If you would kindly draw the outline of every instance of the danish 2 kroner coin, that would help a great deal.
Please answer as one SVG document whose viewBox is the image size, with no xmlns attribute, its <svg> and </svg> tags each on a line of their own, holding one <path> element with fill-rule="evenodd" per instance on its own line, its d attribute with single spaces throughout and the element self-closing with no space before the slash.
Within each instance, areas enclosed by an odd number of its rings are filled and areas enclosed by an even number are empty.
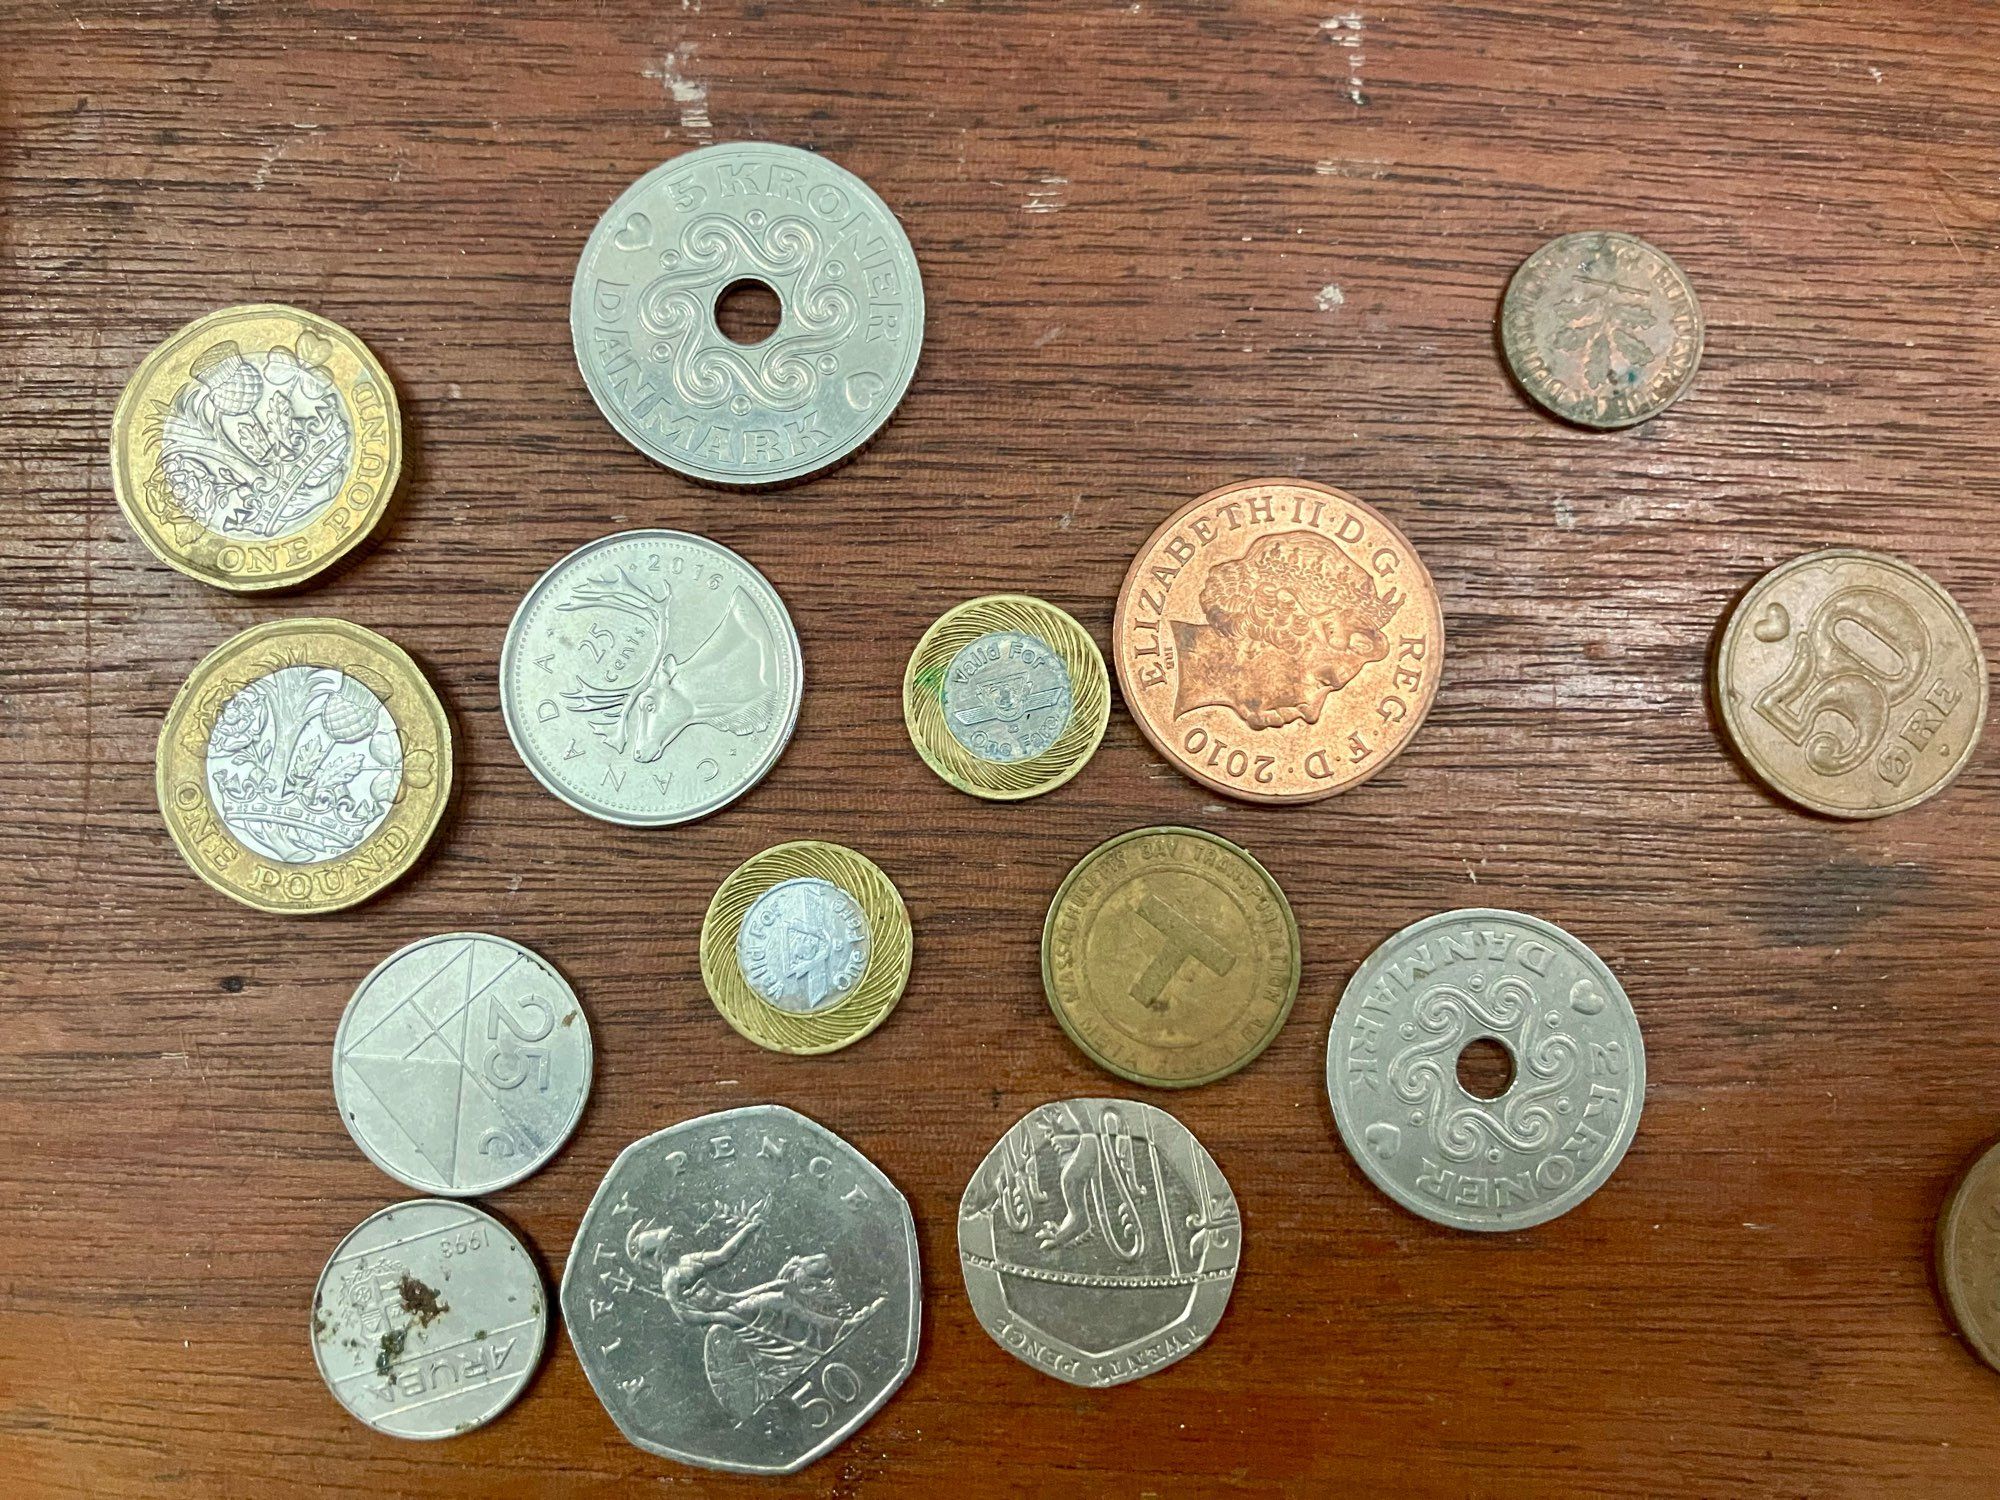
<svg viewBox="0 0 2000 1500">
<path fill-rule="evenodd" d="M 587 241 L 572 285 L 571 328 L 578 365 L 601 412 L 628 441 L 658 462 L 699 481 L 726 486 L 774 485 L 810 477 L 851 457 L 875 434 L 901 401 L 914 373 L 924 333 L 924 299 L 916 260 L 896 215 L 858 178 L 815 153 L 769 143 L 728 143 L 687 152 L 639 178 L 607 209 Z M 715 308 L 732 287 L 760 283 L 779 299 L 776 330 L 756 344 L 740 344 L 721 331 Z"/>
</svg>

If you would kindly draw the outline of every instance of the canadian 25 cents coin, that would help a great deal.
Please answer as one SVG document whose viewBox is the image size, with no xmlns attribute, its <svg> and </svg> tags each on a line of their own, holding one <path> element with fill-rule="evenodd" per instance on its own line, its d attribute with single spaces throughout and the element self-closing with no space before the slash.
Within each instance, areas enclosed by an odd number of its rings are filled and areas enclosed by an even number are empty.
<svg viewBox="0 0 2000 1500">
<path fill-rule="evenodd" d="M 380 1169 L 416 1190 L 454 1197 L 491 1192 L 527 1177 L 555 1155 L 580 1120 L 590 1086 L 594 1058 L 589 1028 L 575 994 L 552 964 L 520 944 L 488 934 L 457 932 L 420 939 L 384 959 L 362 982 L 349 1002 L 334 1038 L 333 1087 L 341 1118 L 358 1146 Z"/>
<path fill-rule="evenodd" d="M 1145 736 L 1178 770 L 1215 791 L 1257 802 L 1305 802 L 1348 790 L 1379 772 L 1408 744 L 1430 708 L 1443 662 L 1444 632 L 1438 596 L 1426 568 L 1407 538 L 1378 511 L 1342 491 L 1301 481 L 1261 480 L 1219 488 L 1182 507 L 1159 527 L 1135 557 L 1121 589 L 1113 628 L 1115 669 L 1127 704 Z"/>
<path fill-rule="evenodd" d="M 556 564 L 528 591 L 509 628 L 501 651 L 501 701 L 508 733 L 527 767 L 546 788 L 577 809 L 608 822 L 637 826 L 674 825 L 713 813 L 753 787 L 779 759 L 795 726 L 803 683 L 799 641 L 783 601 L 760 572 L 736 553 L 706 538 L 669 530 L 634 530 L 590 542 Z"/>
<path fill-rule="evenodd" d="M 1230 1187 L 1208 1151 L 1172 1116 L 1148 1103 L 1087 1097 L 1042 1105 L 1013 1125 L 975 1172 L 960 1202 L 958 1237 L 962 1274 L 976 1316 L 989 1335 L 1018 1359 L 1074 1385 L 1113 1386 L 1152 1374 L 1194 1352 L 1214 1332 L 1230 1297 L 1242 1247 L 1241 1219 Z"/>
<path fill-rule="evenodd" d="M 584 1216 L 563 1277 L 561 1299 L 565 1322 L 590 1383 L 625 1437 L 650 1452 L 713 1469 L 770 1474 L 794 1473 L 840 1444 L 889 1399 L 915 1365 L 920 1327 L 920 1277 L 914 1221 L 905 1198 L 865 1156 L 826 1128 L 784 1107 L 758 1104 L 692 1119 L 637 1141 L 618 1156 Z"/>
<path fill-rule="evenodd" d="M 585 245 L 572 287 L 571 328 L 578 365 L 600 410 L 626 439 L 656 461 L 699 481 L 728 486 L 772 485 L 810 477 L 854 455 L 892 414 L 914 375 L 923 335 L 925 303 L 916 259 L 896 215 L 860 179 L 815 153 L 769 143 L 728 143 L 687 152 L 635 181 L 604 213 Z M 774 332 L 755 344 L 738 343 L 722 331 L 715 310 L 726 293 L 747 281 L 775 293 L 781 312 Z"/>
<path fill-rule="evenodd" d="M 1622 233 L 1594 231 L 1563 235 L 1535 251 L 1516 272 L 1505 295 L 1501 316 L 1501 343 L 1516 382 L 1538 404 L 1564 420 L 1585 427 L 1609 429 L 1635 425 L 1660 413 L 1684 392 L 1695 374 L 1705 342 L 1701 307 L 1685 274 L 1665 253 L 1642 240 Z"/>
<path fill-rule="evenodd" d="M 1616 977 L 1588 947 L 1556 925 L 1517 912 L 1467 908 L 1433 915 L 1395 934 L 1370 954 L 1350 981 L 1337 1008 L 1328 1043 L 1327 1080 L 1335 1120 L 1350 1154 L 1379 1188 L 1405 1207 L 1440 1224 L 1466 1230 L 1512 1230 L 1542 1223 L 1574 1208 L 1607 1180 L 1634 1137 L 1644 1096 L 1644 1051 L 1636 1016 Z M 1498 1046 L 1511 1075 L 1497 1093 L 1473 1092 L 1462 1083 L 1461 1054 Z"/>
<path fill-rule="evenodd" d="M 1943 587 L 1901 559 L 1861 549 L 1828 549 L 1798 557 L 1765 575 L 1745 595 L 1725 625 L 1715 662 L 1715 695 L 1727 736 L 1750 769 L 1772 790 L 1800 805 L 1829 816 L 1866 819 L 1905 810 L 1943 791 L 1967 765 L 1982 732 L 1989 698 L 1985 660 L 1969 619 Z"/>
<path fill-rule="evenodd" d="M 1191 828 L 1161 827 L 1131 831 L 1103 843 L 1080 860 L 1059 887 L 1047 913 L 1042 944 L 1043 981 L 1050 1006 L 1067 1034 L 1096 1063 L 1119 1076 L 1156 1087 L 1184 1087 L 1208 1082 L 1239 1070 L 1259 1055 L 1281 1030 L 1294 1004 L 1300 977 L 1300 942 L 1290 903 L 1272 876 L 1249 853 L 1220 837 Z"/>
<path fill-rule="evenodd" d="M 745 861 L 718 888 L 703 922 L 700 945 L 703 981 L 717 1009 L 736 1031 L 769 1050 L 815 1055 L 840 1049 L 869 1034 L 884 1021 L 905 990 L 912 961 L 912 927 L 899 891 L 876 864 L 849 848 L 821 841 L 796 841 L 770 847 Z"/>
<path fill-rule="evenodd" d="M 177 694 L 161 727 L 156 759 L 156 794 L 171 836 L 185 860 L 209 885 L 243 903 L 273 913 L 311 913 L 341 910 L 375 894 L 411 869 L 435 830 L 449 795 L 452 768 L 450 728 L 442 705 L 415 662 L 382 636 L 341 620 L 305 618 L 271 622 L 246 630 L 205 657 Z"/>
<path fill-rule="evenodd" d="M 927 764 L 949 784 L 979 797 L 1017 801 L 1049 791 L 1070 780 L 1096 752 L 1109 718 L 1109 681 L 1104 661 L 1089 633 L 1066 612 L 1032 596 L 1010 594 L 979 597 L 951 608 L 924 633 L 907 665 L 903 688 L 904 716 L 913 744 Z"/>
<path fill-rule="evenodd" d="M 1985 1363 L 2000 1371 L 2000 1145 L 1987 1149 L 1962 1178 L 1939 1217 L 1936 1244 L 1938 1282 L 1945 1304 L 1961 1335 Z"/>
<path fill-rule="evenodd" d="M 380 364 L 356 336 L 329 320 L 288 306 L 257 304 L 224 308 L 185 325 L 147 355 L 123 390 L 112 423 L 111 462 L 114 493 L 128 522 L 153 553 L 170 566 L 214 586 L 241 592 L 301 584 L 361 543 L 383 516 L 398 477 L 402 452 L 396 392 Z"/>
<path fill-rule="evenodd" d="M 368 1426 L 387 1435 L 416 1439 L 445 1438 L 477 1428 L 500 1414 L 522 1391 L 540 1359 L 547 1333 L 547 1306 L 539 1269 L 519 1240 L 499 1220 L 463 1202 L 421 1198 L 381 1209 L 342 1239 L 320 1276 L 313 1303 L 312 1346 L 319 1373 L 342 1406 Z"/>
</svg>

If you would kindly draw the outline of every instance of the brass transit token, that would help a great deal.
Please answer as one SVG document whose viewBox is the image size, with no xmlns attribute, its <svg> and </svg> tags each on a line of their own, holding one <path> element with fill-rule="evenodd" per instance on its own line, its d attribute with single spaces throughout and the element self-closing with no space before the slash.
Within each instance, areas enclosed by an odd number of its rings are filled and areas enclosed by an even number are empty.
<svg viewBox="0 0 2000 1500">
<path fill-rule="evenodd" d="M 435 831 L 448 798 L 452 771 L 450 728 L 443 706 L 416 664 L 397 646 L 373 632 L 340 620 L 307 618 L 272 622 L 246 630 L 203 658 L 176 696 L 160 729 L 155 784 L 163 817 L 181 855 L 212 887 L 245 904 L 268 912 L 302 914 L 335 911 L 366 900 L 408 872 Z"/>
<path fill-rule="evenodd" d="M 1985 1363 L 2000 1371 L 2000 1144 L 1987 1149 L 1963 1176 L 1939 1217 L 1936 1239 L 1937 1280 L 1946 1306 L 1962 1337 Z"/>
<path fill-rule="evenodd" d="M 841 845 L 818 841 L 796 841 L 773 846 L 745 861 L 721 883 L 706 913 L 700 939 L 702 977 L 715 1007 L 740 1034 L 770 1050 L 806 1055 L 835 1051 L 863 1038 L 881 1024 L 902 996 L 911 966 L 912 940 L 909 917 L 896 887 L 872 861 Z"/>
<path fill-rule="evenodd" d="M 185 325 L 146 356 L 123 390 L 112 421 L 111 460 L 114 494 L 128 522 L 157 558 L 190 576 L 226 590 L 255 591 L 296 585 L 323 571 L 361 542 L 382 519 L 398 478 L 402 447 L 398 402 L 386 373 L 364 344 L 339 324 L 286 305 L 254 304 L 221 309 Z"/>
<path fill-rule="evenodd" d="M 1219 488 L 1185 505 L 1164 521 L 1136 555 L 1121 589 L 1113 627 L 1114 660 L 1125 702 L 1147 738 L 1178 770 L 1212 790 L 1256 802 L 1307 802 L 1344 792 L 1377 774 L 1407 745 L 1431 707 L 1442 665 L 1445 631 L 1431 576 L 1407 538 L 1382 514 L 1344 491 L 1297 480 L 1259 480 Z"/>
<path fill-rule="evenodd" d="M 1714 664 L 1714 695 L 1729 739 L 1750 770 L 1777 794 L 1824 815 L 1847 818 L 1879 817 L 1915 806 L 1942 791 L 1961 773 L 1977 744 L 1986 717 L 1988 693 L 1985 661 L 1971 623 L 1945 588 L 1897 557 L 1859 549 L 1835 548 L 1802 555 L 1766 574 L 1745 595 L 1725 625 Z"/>
<path fill-rule="evenodd" d="M 1300 981 L 1300 947 L 1297 927 L 1286 896 L 1271 875 L 1247 852 L 1222 838 L 1192 828 L 1158 827 L 1131 831 L 1103 843 L 1077 863 L 1056 892 L 1045 922 L 1042 946 L 1043 981 L 1051 1008 L 1069 1036 L 1094 1062 L 1123 1078 L 1158 1087 L 1186 1087 L 1213 1081 L 1243 1068 L 1269 1046 L 1290 1013 Z"/>
<path fill-rule="evenodd" d="M 1500 322 L 1502 346 L 1514 378 L 1529 397 L 1556 416 L 1580 426 L 1607 430 L 1635 425 L 1661 413 L 1687 389 L 1699 363 L 1706 335 L 1699 305 L 1687 276 L 1663 251 L 1629 234 L 1595 231 L 1563 235 L 1536 250 L 1515 273 L 1505 295 Z"/>
<path fill-rule="evenodd" d="M 1017 800 L 1039 795 L 1066 783 L 1087 763 L 1101 742 L 1109 716 L 1109 681 L 1103 658 L 1088 632 L 1066 612 L 1030 595 L 1004 594 L 971 599 L 949 610 L 926 631 L 909 660 L 903 687 L 904 718 L 914 746 L 931 769 L 958 789 L 990 800 Z"/>
</svg>

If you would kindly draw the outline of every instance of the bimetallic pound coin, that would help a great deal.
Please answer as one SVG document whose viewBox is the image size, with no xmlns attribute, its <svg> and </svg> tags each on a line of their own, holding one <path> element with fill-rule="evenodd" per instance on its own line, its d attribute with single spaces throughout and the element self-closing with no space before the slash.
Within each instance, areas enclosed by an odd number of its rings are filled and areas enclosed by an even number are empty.
<svg viewBox="0 0 2000 1500">
<path fill-rule="evenodd" d="M 382 1434 L 413 1439 L 445 1438 L 485 1425 L 508 1407 L 524 1388 L 542 1355 L 549 1317 L 540 1272 L 526 1249 L 505 1224 L 467 1203 L 420 1198 L 379 1210 L 342 1239 L 321 1274 L 313 1301 L 312 1344 L 317 1369 L 338 1401 L 356 1418 Z"/>
<path fill-rule="evenodd" d="M 1589 948 L 1558 926 L 1517 912 L 1470 908 L 1433 915 L 1397 933 L 1372 952 L 1351 979 L 1336 1010 L 1328 1043 L 1327 1080 L 1335 1121 L 1350 1154 L 1377 1186 L 1403 1206 L 1442 1225 L 1467 1230 L 1513 1230 L 1540 1224 L 1574 1208 L 1606 1181 L 1636 1132 L 1644 1094 L 1644 1050 L 1636 1016 L 1616 978 Z M 1511 1077 L 1495 1094 L 1467 1089 L 1461 1054 L 1501 1048 Z"/>
<path fill-rule="evenodd" d="M 129 524 L 158 559 L 203 582 L 238 592 L 296 586 L 327 568 L 359 544 L 381 520 L 396 484 L 401 460 L 400 415 L 395 391 L 383 369 L 361 340 L 332 321 L 285 305 L 259 304 L 222 308 L 184 326 L 147 355 L 122 392 L 112 422 L 111 465 L 114 494 Z"/>
<path fill-rule="evenodd" d="M 976 1317 L 990 1336 L 1018 1359 L 1076 1386 L 1109 1387 L 1153 1374 L 1193 1352 L 1213 1333 L 1231 1297 L 1243 1236 L 1236 1202 L 1221 1169 L 1188 1130 L 1164 1110 L 1130 1100 L 1087 1098 L 1045 1104 L 1014 1124 L 977 1169 L 961 1200 L 957 1234 L 962 1273 Z"/>
<path fill-rule="evenodd" d="M 687 152 L 638 179 L 605 211 L 584 247 L 572 287 L 571 328 L 577 361 L 598 408 L 624 437 L 653 460 L 699 481 L 726 486 L 774 485 L 807 478 L 850 458 L 887 422 L 913 377 L 923 337 L 924 301 L 916 258 L 895 215 L 860 179 L 814 153 L 771 143 L 729 143 Z M 776 329 L 756 344 L 739 343 L 723 332 L 715 310 L 726 294 L 746 282 L 767 288 L 781 306 Z"/>
<path fill-rule="evenodd" d="M 593 1052 L 589 1027 L 574 992 L 552 965 L 522 945 L 488 934 L 457 932 L 418 940 L 384 959 L 359 985 L 342 1016 L 334 1042 L 333 1087 L 340 1116 L 359 1148 L 382 1170 L 416 1190 L 454 1197 L 492 1192 L 529 1176 L 554 1156 L 580 1121 L 592 1078 Z"/>
<path fill-rule="evenodd" d="M 1946 1306 L 1960 1334 L 1984 1363 L 2000 1371 L 2000 1146 L 1988 1148 L 1963 1176 L 1938 1219 L 1936 1240 L 1937 1280 Z"/>
<path fill-rule="evenodd" d="M 841 1444 L 890 1398 L 914 1366 L 919 1342 L 921 1286 L 914 1222 L 906 1199 L 864 1155 L 822 1125 L 779 1105 L 756 1105 L 691 1119 L 635 1142 L 618 1156 L 583 1217 L 562 1281 L 561 1302 L 566 1325 L 590 1384 L 625 1437 L 649 1452 L 712 1469 L 767 1474 L 793 1473 Z"/>
<path fill-rule="evenodd" d="M 1063 610 L 1027 595 L 991 595 L 967 601 L 946 612 L 924 634 L 907 664 L 903 692 L 905 723 L 918 753 L 939 776 L 962 791 L 994 800 L 1022 799 L 1050 791 L 1071 779 L 1095 753 L 1109 720 L 1109 679 L 1103 659 L 1089 633 Z"/>
<path fill-rule="evenodd" d="M 1347 790 L 1378 774 L 1407 744 L 1429 712 L 1443 662 L 1443 619 L 1433 581 L 1408 539 L 1378 511 L 1339 490 L 1300 481 L 1262 480 L 1220 488 L 1189 503 L 1163 522 L 1135 557 L 1121 589 L 1113 629 L 1115 664 L 1126 703 L 1147 738 L 1176 769 L 1211 789 L 1252 802 L 1306 802 Z"/>
<path fill-rule="evenodd" d="M 897 888 L 871 860 L 838 844 L 799 841 L 772 846 L 747 860 L 721 882 L 704 919 L 700 941 L 702 976 L 715 1008 L 741 1034 L 767 1049 L 796 1054 L 822 1054 L 850 1045 L 878 1027 L 897 1004 L 907 983 L 912 957 L 911 924 Z"/>
<path fill-rule="evenodd" d="M 1837 548 L 1806 554 L 1773 570 L 1752 587 L 1733 611 L 1721 636 L 1714 669 L 1714 695 L 1730 742 L 1755 776 L 1780 795 L 1819 814 L 1847 818 L 1874 818 L 1911 808 L 1944 790 L 1967 765 L 1984 727 L 1988 697 L 1986 663 L 1970 622 L 1946 589 L 1901 559 L 1865 550 Z"/>
<path fill-rule="evenodd" d="M 1268 871 L 1243 849 L 1212 834 L 1190 828 L 1161 827 L 1131 831 L 1097 846 L 1070 871 L 1049 906 L 1042 941 L 1042 973 L 1048 1002 L 1066 1033 L 1094 1062 L 1121 1077 L 1158 1087 L 1185 1087 L 1213 1081 L 1247 1066 L 1274 1040 L 1292 1009 L 1301 975 L 1297 925 L 1286 897 Z"/>
<path fill-rule="evenodd" d="M 797 718 L 803 682 L 799 641 L 782 599 L 759 571 L 731 550 L 702 537 L 665 529 L 620 532 L 583 546 L 552 567 L 527 593 L 504 638 L 500 669 L 502 712 L 515 748 L 538 781 L 569 805 L 604 821 L 632 826 L 666 826 L 704 817 L 733 801 L 763 778 L 787 746 Z"/>
<path fill-rule="evenodd" d="M 1563 235 L 1540 248 L 1521 265 L 1508 286 L 1501 313 L 1501 342 L 1514 379 L 1537 404 L 1570 423 L 1597 429 L 1622 428 L 1648 420 L 1676 401 L 1692 381 L 1704 347 L 1704 325 L 1698 301 L 1685 274 L 1664 252 L 1629 234 L 1597 231 Z"/>
<path fill-rule="evenodd" d="M 246 630 L 208 655 L 193 671 L 170 706 L 157 741 L 156 786 L 161 813 L 182 856 L 208 884 L 246 905 L 277 913 L 319 913 L 346 908 L 375 894 L 411 869 L 435 830 L 449 795 L 452 768 L 450 730 L 443 706 L 415 663 L 391 641 L 345 621 L 307 618 L 272 622 Z"/>
</svg>

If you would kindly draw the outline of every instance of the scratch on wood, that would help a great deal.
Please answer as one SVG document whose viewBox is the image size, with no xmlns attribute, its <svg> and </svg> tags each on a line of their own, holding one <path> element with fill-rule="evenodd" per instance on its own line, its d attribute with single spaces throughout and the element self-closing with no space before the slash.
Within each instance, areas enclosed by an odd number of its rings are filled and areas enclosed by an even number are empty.
<svg viewBox="0 0 2000 1500">
<path fill-rule="evenodd" d="M 1362 73 L 1364 56 L 1361 50 L 1364 22 L 1360 11 L 1350 11 L 1321 21 L 1320 30 L 1330 43 L 1344 52 L 1347 66 L 1346 92 L 1351 103 L 1358 106 L 1366 104 Z"/>
<path fill-rule="evenodd" d="M 1315 301 L 1318 311 L 1329 312 L 1343 305 L 1346 299 L 1342 289 L 1338 284 L 1329 283 L 1316 294 Z"/>
<path fill-rule="evenodd" d="M 687 76 L 687 69 L 693 58 L 696 46 L 690 42 L 679 44 L 668 53 L 658 66 L 646 66 L 641 75 L 661 81 L 664 92 L 678 105 L 681 130 L 702 144 L 713 144 L 713 129 L 709 114 L 707 90 L 704 84 Z"/>
<path fill-rule="evenodd" d="M 1023 208 L 1028 213 L 1053 213 L 1065 206 L 1068 179 L 1058 175 L 1044 175 L 1030 190 Z"/>
</svg>

